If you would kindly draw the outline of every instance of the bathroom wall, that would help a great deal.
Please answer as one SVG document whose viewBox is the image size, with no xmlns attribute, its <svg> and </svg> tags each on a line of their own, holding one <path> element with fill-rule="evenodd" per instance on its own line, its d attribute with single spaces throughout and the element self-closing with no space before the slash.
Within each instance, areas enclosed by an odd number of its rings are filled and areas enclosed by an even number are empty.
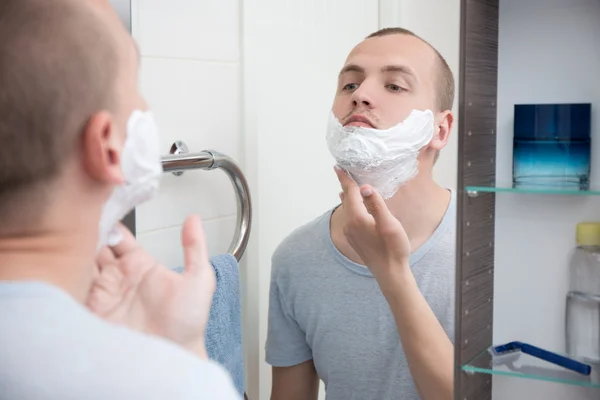
<svg viewBox="0 0 600 400">
<path fill-rule="evenodd" d="M 599 121 L 600 93 L 598 40 L 600 36 L 600 3 L 596 0 L 500 0 L 497 153 L 497 180 L 499 184 L 510 182 L 512 174 L 512 139 L 513 105 L 519 103 L 591 102 L 593 117 L 592 182 L 598 186 L 600 182 L 600 150 Z M 560 352 L 564 352 L 564 308 L 568 282 L 567 273 L 570 251 L 574 246 L 575 224 L 581 220 L 600 220 L 600 200 L 596 197 L 582 197 L 517 194 L 497 194 L 496 199 L 496 251 L 495 266 L 494 339 L 496 343 L 519 340 Z M 572 400 L 598 398 L 599 392 L 558 384 L 494 376 L 493 385 L 493 400 L 525 399 Z"/>
</svg>

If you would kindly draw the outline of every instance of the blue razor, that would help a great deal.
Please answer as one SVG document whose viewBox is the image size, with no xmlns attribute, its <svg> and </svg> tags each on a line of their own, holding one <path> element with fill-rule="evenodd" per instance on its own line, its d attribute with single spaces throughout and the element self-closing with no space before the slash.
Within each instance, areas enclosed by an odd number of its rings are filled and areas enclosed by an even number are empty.
<svg viewBox="0 0 600 400">
<path fill-rule="evenodd" d="M 492 354 L 495 355 L 506 355 L 505 354 L 519 351 L 548 362 L 576 372 L 585 375 L 589 376 L 592 370 L 591 366 L 543 349 L 524 343 L 518 341 L 514 341 L 503 345 L 495 346 L 492 349 Z"/>
</svg>

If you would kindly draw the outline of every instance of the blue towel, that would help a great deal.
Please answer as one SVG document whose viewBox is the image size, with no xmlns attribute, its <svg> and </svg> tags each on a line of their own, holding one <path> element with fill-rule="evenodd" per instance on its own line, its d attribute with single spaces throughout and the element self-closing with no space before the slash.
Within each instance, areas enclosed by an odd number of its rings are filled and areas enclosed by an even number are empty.
<svg viewBox="0 0 600 400">
<path fill-rule="evenodd" d="M 210 260 L 216 275 L 216 288 L 213 299 L 206 331 L 206 345 L 209 358 L 219 363 L 230 372 L 235 385 L 240 395 L 244 396 L 244 378 L 241 324 L 241 313 L 239 267 L 236 259 L 232 254 L 217 255 Z M 181 273 L 184 267 L 179 267 L 173 269 Z"/>
</svg>

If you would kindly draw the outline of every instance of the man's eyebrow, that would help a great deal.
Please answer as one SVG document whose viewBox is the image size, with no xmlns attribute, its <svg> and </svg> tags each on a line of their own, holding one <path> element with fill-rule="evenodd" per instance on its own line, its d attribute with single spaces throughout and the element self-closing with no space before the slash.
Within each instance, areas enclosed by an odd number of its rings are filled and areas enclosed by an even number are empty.
<svg viewBox="0 0 600 400">
<path fill-rule="evenodd" d="M 349 64 L 345 66 L 344 66 L 340 72 L 339 75 L 340 76 L 344 74 L 349 72 L 353 72 L 364 73 L 364 68 L 361 67 L 355 64 Z"/>
<path fill-rule="evenodd" d="M 400 65 L 387 65 L 382 68 L 382 72 L 394 72 L 409 76 L 411 78 L 416 80 L 416 76 L 412 69 L 406 66 Z"/>
<path fill-rule="evenodd" d="M 388 72 L 396 73 L 400 73 L 409 77 L 416 80 L 416 76 L 412 69 L 406 66 L 400 65 L 387 65 L 383 67 L 382 66 L 381 71 L 385 73 Z M 364 68 L 358 65 L 354 64 L 349 64 L 344 66 L 338 75 L 340 76 L 346 73 L 350 72 L 365 73 Z"/>
</svg>

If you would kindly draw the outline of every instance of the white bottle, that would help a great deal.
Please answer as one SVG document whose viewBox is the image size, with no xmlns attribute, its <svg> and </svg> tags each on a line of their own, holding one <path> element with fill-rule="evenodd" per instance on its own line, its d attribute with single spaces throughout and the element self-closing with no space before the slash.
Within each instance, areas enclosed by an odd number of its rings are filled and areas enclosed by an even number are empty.
<svg viewBox="0 0 600 400">
<path fill-rule="evenodd" d="M 571 257 L 570 274 L 570 289 L 567 295 L 566 304 L 566 345 L 567 353 L 570 357 L 584 361 L 595 362 L 600 362 L 600 223 L 579 223 L 577 227 L 576 240 L 578 244 Z"/>
</svg>

